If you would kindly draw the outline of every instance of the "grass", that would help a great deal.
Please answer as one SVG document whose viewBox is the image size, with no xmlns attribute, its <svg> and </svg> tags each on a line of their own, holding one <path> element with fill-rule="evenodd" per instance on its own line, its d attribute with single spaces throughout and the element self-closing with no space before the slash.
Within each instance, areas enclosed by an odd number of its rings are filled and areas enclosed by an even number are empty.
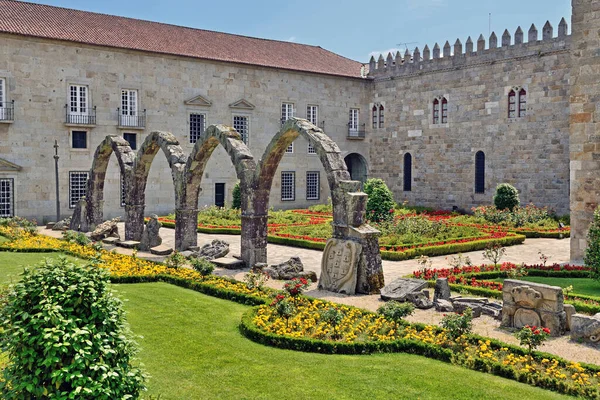
<svg viewBox="0 0 600 400">
<path fill-rule="evenodd" d="M 7 284 L 12 283 L 20 279 L 19 276 L 25 267 L 37 264 L 47 258 L 58 258 L 62 253 L 33 253 L 11 252 L 0 252 L 0 284 Z M 66 256 L 70 261 L 77 262 L 82 262 L 81 260 L 70 256 Z"/>
<path fill-rule="evenodd" d="M 573 287 L 571 294 L 577 294 L 593 296 L 600 296 L 600 282 L 589 278 L 561 278 L 549 277 L 525 276 L 516 279 L 532 282 L 550 285 L 553 286 L 557 286 L 564 288 L 572 285 Z M 501 282 L 505 279 L 496 279 L 497 282 Z"/>
<path fill-rule="evenodd" d="M 535 397 L 549 399 L 567 397 L 509 380 L 469 370 L 419 356 L 404 354 L 384 354 L 363 356 L 326 355 L 297 352 L 266 347 L 247 340 L 239 333 L 238 326 L 246 306 L 211 297 L 164 283 L 115 285 L 116 293 L 126 300 L 127 318 L 142 348 L 140 357 L 151 377 L 149 381 L 149 394 L 158 395 L 163 399 L 352 399 L 358 398 L 379 399 L 399 398 L 419 399 L 517 399 Z"/>
</svg>

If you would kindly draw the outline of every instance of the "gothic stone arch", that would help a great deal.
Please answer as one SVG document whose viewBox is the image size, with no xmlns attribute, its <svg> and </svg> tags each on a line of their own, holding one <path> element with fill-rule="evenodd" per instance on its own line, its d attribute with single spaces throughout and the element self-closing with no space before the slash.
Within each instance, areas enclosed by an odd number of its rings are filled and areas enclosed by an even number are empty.
<svg viewBox="0 0 600 400">
<path fill-rule="evenodd" d="M 82 226 L 80 230 L 85 231 L 93 230 L 97 224 L 98 225 L 104 221 L 103 207 L 104 205 L 104 186 L 106 173 L 111 155 L 114 153 L 117 159 L 121 176 L 124 181 L 125 191 L 125 203 L 131 202 L 131 198 L 133 179 L 133 170 L 135 159 L 135 154 L 126 140 L 121 137 L 114 135 L 108 135 L 100 145 L 96 149 L 87 185 L 86 201 L 87 211 L 87 226 Z"/>
<path fill-rule="evenodd" d="M 149 172 L 153 161 L 159 150 L 163 151 L 170 167 L 174 186 L 175 195 L 176 209 L 181 208 L 180 204 L 182 200 L 180 195 L 183 191 L 184 181 L 183 177 L 185 167 L 188 157 L 184 152 L 175 136 L 169 132 L 153 131 L 148 136 L 138 151 L 135 160 L 133 168 L 133 177 L 131 190 L 131 194 L 126 200 L 125 208 L 127 216 L 125 231 L 125 239 L 140 241 L 144 227 L 145 191 Z"/>
<path fill-rule="evenodd" d="M 356 291 L 360 293 L 378 293 L 384 284 L 382 266 L 378 242 L 379 232 L 365 224 L 366 194 L 360 192 L 361 182 L 351 180 L 343 157 L 337 144 L 320 129 L 306 120 L 298 118 L 292 118 L 285 122 L 281 129 L 273 138 L 267 147 L 256 171 L 253 186 L 252 205 L 254 217 L 242 240 L 255 239 L 254 245 L 264 249 L 264 261 L 260 258 L 259 262 L 266 262 L 267 213 L 269 206 L 269 195 L 275 173 L 287 147 L 299 136 L 303 137 L 314 147 L 325 170 L 330 189 L 333 206 L 333 238 L 354 241 L 362 245 L 362 265 L 359 269 Z M 256 253 L 263 255 L 262 250 Z"/>
<path fill-rule="evenodd" d="M 240 181 L 242 221 L 242 231 L 241 256 L 248 266 L 256 265 L 257 259 L 252 243 L 245 240 L 248 222 L 253 218 L 253 210 L 248 207 L 251 201 L 252 193 L 251 186 L 256 168 L 256 164 L 253 156 L 248 148 L 241 139 L 240 135 L 233 128 L 222 125 L 210 125 L 201 135 L 194 147 L 185 167 L 184 177 L 185 183 L 182 188 L 180 207 L 176 208 L 176 248 L 183 250 L 197 245 L 197 228 L 198 200 L 203 175 L 207 164 L 215 148 L 220 144 L 228 154 L 235 168 L 237 177 Z"/>
</svg>

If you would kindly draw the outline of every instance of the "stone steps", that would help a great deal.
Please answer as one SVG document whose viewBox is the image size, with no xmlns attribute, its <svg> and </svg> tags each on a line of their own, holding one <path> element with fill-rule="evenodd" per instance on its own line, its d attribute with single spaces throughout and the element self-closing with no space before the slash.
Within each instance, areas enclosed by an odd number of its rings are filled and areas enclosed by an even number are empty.
<svg viewBox="0 0 600 400">
<path fill-rule="evenodd" d="M 173 251 L 173 249 L 167 246 L 163 245 L 159 245 L 150 249 L 150 253 L 154 255 L 165 256 L 170 255 Z"/>
<path fill-rule="evenodd" d="M 120 247 L 131 249 L 137 249 L 139 246 L 140 242 L 138 241 L 129 240 L 127 241 L 118 242 L 117 245 Z"/>
<path fill-rule="evenodd" d="M 245 264 L 244 261 L 235 258 L 227 257 L 223 257 L 212 260 L 211 261 L 215 266 L 223 268 L 232 270 L 241 269 L 245 268 Z"/>
<path fill-rule="evenodd" d="M 102 239 L 102 243 L 110 245 L 118 245 L 120 241 L 120 238 L 114 237 L 109 237 Z"/>
</svg>

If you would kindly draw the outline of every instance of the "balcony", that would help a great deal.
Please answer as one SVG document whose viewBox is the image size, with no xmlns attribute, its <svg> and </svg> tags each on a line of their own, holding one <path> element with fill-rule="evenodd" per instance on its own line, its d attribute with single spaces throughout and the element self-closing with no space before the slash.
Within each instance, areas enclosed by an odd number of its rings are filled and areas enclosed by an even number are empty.
<svg viewBox="0 0 600 400">
<path fill-rule="evenodd" d="M 9 103 L 4 103 L 4 107 L 0 107 L 0 123 L 13 123 L 14 121 L 14 100 Z"/>
<path fill-rule="evenodd" d="M 354 140 L 364 140 L 365 138 L 365 130 L 366 132 L 365 124 L 359 125 L 352 125 L 350 122 L 348 125 L 348 130 L 347 139 Z"/>
<path fill-rule="evenodd" d="M 146 123 L 146 112 L 145 108 L 142 112 L 136 112 L 135 115 L 126 115 L 122 114 L 121 109 L 119 108 L 117 109 L 118 117 L 118 127 L 124 129 L 145 129 Z"/>
<path fill-rule="evenodd" d="M 85 110 L 81 112 L 76 113 L 72 112 L 66 104 L 65 107 L 65 124 L 68 126 L 77 126 L 94 127 L 96 124 L 96 107 L 90 110 Z"/>
</svg>

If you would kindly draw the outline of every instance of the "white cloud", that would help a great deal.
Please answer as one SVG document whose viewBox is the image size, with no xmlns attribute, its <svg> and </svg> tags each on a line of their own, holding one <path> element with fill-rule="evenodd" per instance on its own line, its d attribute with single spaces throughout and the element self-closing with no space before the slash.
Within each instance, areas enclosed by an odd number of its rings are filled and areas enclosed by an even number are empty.
<svg viewBox="0 0 600 400">
<path fill-rule="evenodd" d="M 370 60 L 371 56 L 375 57 L 376 61 L 378 59 L 380 54 L 383 54 L 384 59 L 387 58 L 388 53 L 392 53 L 392 56 L 395 57 L 397 51 L 400 51 L 401 54 L 404 54 L 404 51 L 400 49 L 396 48 L 392 48 L 387 50 L 381 51 L 373 51 L 369 53 L 368 58 Z"/>
<path fill-rule="evenodd" d="M 294 36 L 289 37 L 286 41 L 291 42 L 296 42 L 296 37 Z"/>
</svg>

